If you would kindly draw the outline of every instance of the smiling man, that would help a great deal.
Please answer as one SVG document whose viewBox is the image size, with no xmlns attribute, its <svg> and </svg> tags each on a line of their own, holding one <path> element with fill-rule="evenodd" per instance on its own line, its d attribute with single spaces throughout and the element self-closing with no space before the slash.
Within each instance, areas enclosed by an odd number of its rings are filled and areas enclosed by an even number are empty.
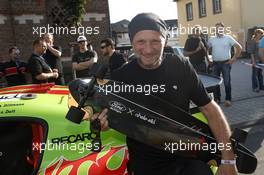
<svg viewBox="0 0 264 175">
<path fill-rule="evenodd" d="M 121 81 L 127 84 L 138 85 L 136 84 L 147 85 L 165 85 L 165 92 L 158 92 L 153 94 L 181 108 L 186 111 L 189 111 L 189 106 L 190 100 L 194 102 L 199 107 L 203 114 L 207 117 L 209 125 L 215 137 L 219 143 L 230 144 L 230 129 L 227 123 L 224 115 L 220 108 L 214 101 L 210 99 L 202 83 L 188 60 L 174 56 L 166 58 L 162 58 L 163 49 L 165 45 L 167 30 L 165 22 L 156 15 L 152 13 L 142 13 L 133 18 L 129 25 L 129 33 L 136 59 L 127 64 L 117 71 L 113 72 L 112 77 L 115 80 Z M 212 174 L 208 165 L 201 161 L 174 155 L 165 151 L 155 149 L 155 148 L 137 141 L 131 138 L 127 137 L 127 143 L 129 154 L 128 170 L 130 174 L 137 175 L 153 174 L 158 175 L 208 175 Z M 222 150 L 222 156 L 223 164 L 219 167 L 217 175 L 237 175 L 235 163 L 235 156 L 232 150 Z M 107 108 L 100 113 L 97 113 L 92 116 L 92 120 L 98 117 L 100 119 L 103 131 L 108 126 L 107 115 Z M 149 98 L 143 93 L 133 93 L 133 98 Z M 174 115 L 180 115 L 176 113 Z"/>
</svg>

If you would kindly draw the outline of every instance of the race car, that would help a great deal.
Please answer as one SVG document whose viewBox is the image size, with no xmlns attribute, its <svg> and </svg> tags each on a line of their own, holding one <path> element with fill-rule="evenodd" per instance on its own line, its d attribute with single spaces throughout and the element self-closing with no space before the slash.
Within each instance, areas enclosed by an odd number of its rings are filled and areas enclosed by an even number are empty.
<svg viewBox="0 0 264 175">
<path fill-rule="evenodd" d="M 74 105 L 75 102 L 69 94 L 68 88 L 63 86 L 57 86 L 53 84 L 40 84 L 38 85 L 27 85 L 5 88 L 0 90 L 0 174 L 7 175 L 27 175 L 32 174 L 49 175 L 53 174 L 82 175 L 86 174 L 91 175 L 127 175 L 126 164 L 128 160 L 128 153 L 125 141 L 125 136 L 118 132 L 112 129 L 101 133 L 102 147 L 99 153 L 97 150 L 97 145 L 92 145 L 93 137 L 89 130 L 89 121 L 83 121 L 79 126 L 66 120 L 65 116 L 68 110 L 69 106 Z"/>
</svg>

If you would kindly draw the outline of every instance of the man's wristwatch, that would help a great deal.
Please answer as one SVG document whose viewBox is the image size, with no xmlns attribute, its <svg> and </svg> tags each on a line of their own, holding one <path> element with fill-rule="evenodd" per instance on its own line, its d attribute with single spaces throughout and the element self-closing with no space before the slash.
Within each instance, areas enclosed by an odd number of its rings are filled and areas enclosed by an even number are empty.
<svg viewBox="0 0 264 175">
<path fill-rule="evenodd" d="M 236 160 L 235 159 L 233 160 L 223 160 L 222 158 L 221 163 L 223 165 L 236 165 Z"/>
</svg>

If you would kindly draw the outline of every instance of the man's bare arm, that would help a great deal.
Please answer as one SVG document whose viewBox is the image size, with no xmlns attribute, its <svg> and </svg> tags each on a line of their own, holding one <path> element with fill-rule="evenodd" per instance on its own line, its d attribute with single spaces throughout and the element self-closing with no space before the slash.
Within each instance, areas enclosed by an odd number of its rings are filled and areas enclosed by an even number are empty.
<svg viewBox="0 0 264 175">
<path fill-rule="evenodd" d="M 255 56 L 254 54 L 250 54 L 251 58 L 252 65 L 255 66 L 256 65 L 256 61 Z"/>
<path fill-rule="evenodd" d="M 91 68 L 94 63 L 97 62 L 97 54 L 96 56 L 92 58 L 88 61 L 82 62 L 79 63 L 75 62 L 72 63 L 73 69 L 79 71 L 79 70 L 83 70 L 89 68 Z"/>
<path fill-rule="evenodd" d="M 235 51 L 235 53 L 233 58 L 237 58 L 241 55 L 242 47 L 240 44 L 236 44 L 234 45 Z"/>
<path fill-rule="evenodd" d="M 49 73 L 42 73 L 34 77 L 38 80 L 46 80 L 50 78 L 56 78 L 54 79 L 58 78 L 58 72 L 53 72 Z"/>
<path fill-rule="evenodd" d="M 227 62 L 225 63 L 228 64 L 233 64 L 240 55 L 242 50 L 242 46 L 241 45 L 236 43 L 235 45 L 234 43 L 234 50 L 235 52 L 233 57 Z"/>
<path fill-rule="evenodd" d="M 56 49 L 51 46 L 47 45 L 49 46 L 47 46 L 50 51 L 51 52 L 56 56 L 60 58 L 62 53 L 60 53 L 62 52 Z"/>
<path fill-rule="evenodd" d="M 259 54 L 261 62 L 264 63 L 264 48 L 259 48 Z"/>
<path fill-rule="evenodd" d="M 222 160 L 235 160 L 235 156 L 233 150 L 229 147 L 231 147 L 230 137 L 231 135 L 231 131 L 229 126 L 224 115 L 224 114 L 219 106 L 212 100 L 211 102 L 206 105 L 202 107 L 200 107 L 201 112 L 206 116 L 208 120 L 208 124 L 212 132 L 218 143 L 225 145 L 225 149 L 221 150 L 222 156 Z M 221 165 L 219 168 L 217 175 L 222 175 L 227 174 L 230 175 L 237 175 L 236 165 Z"/>
<path fill-rule="evenodd" d="M 190 56 L 196 53 L 197 51 L 196 50 L 192 51 L 188 51 L 184 50 L 183 55 L 186 57 Z"/>
<path fill-rule="evenodd" d="M 86 62 L 76 63 L 78 62 L 73 62 L 72 65 L 73 69 L 77 71 L 83 70 L 88 68 L 85 63 Z"/>
</svg>

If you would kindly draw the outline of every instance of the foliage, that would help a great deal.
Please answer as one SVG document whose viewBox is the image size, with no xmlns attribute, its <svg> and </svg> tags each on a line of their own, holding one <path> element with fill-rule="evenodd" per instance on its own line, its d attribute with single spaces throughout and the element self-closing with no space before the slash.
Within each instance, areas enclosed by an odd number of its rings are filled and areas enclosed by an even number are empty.
<svg viewBox="0 0 264 175">
<path fill-rule="evenodd" d="M 64 8 L 67 21 L 66 20 L 67 25 L 72 26 L 79 26 L 81 22 L 86 11 L 85 12 L 85 7 L 87 3 L 87 0 L 62 0 L 60 1 L 62 4 L 63 8 Z"/>
</svg>

